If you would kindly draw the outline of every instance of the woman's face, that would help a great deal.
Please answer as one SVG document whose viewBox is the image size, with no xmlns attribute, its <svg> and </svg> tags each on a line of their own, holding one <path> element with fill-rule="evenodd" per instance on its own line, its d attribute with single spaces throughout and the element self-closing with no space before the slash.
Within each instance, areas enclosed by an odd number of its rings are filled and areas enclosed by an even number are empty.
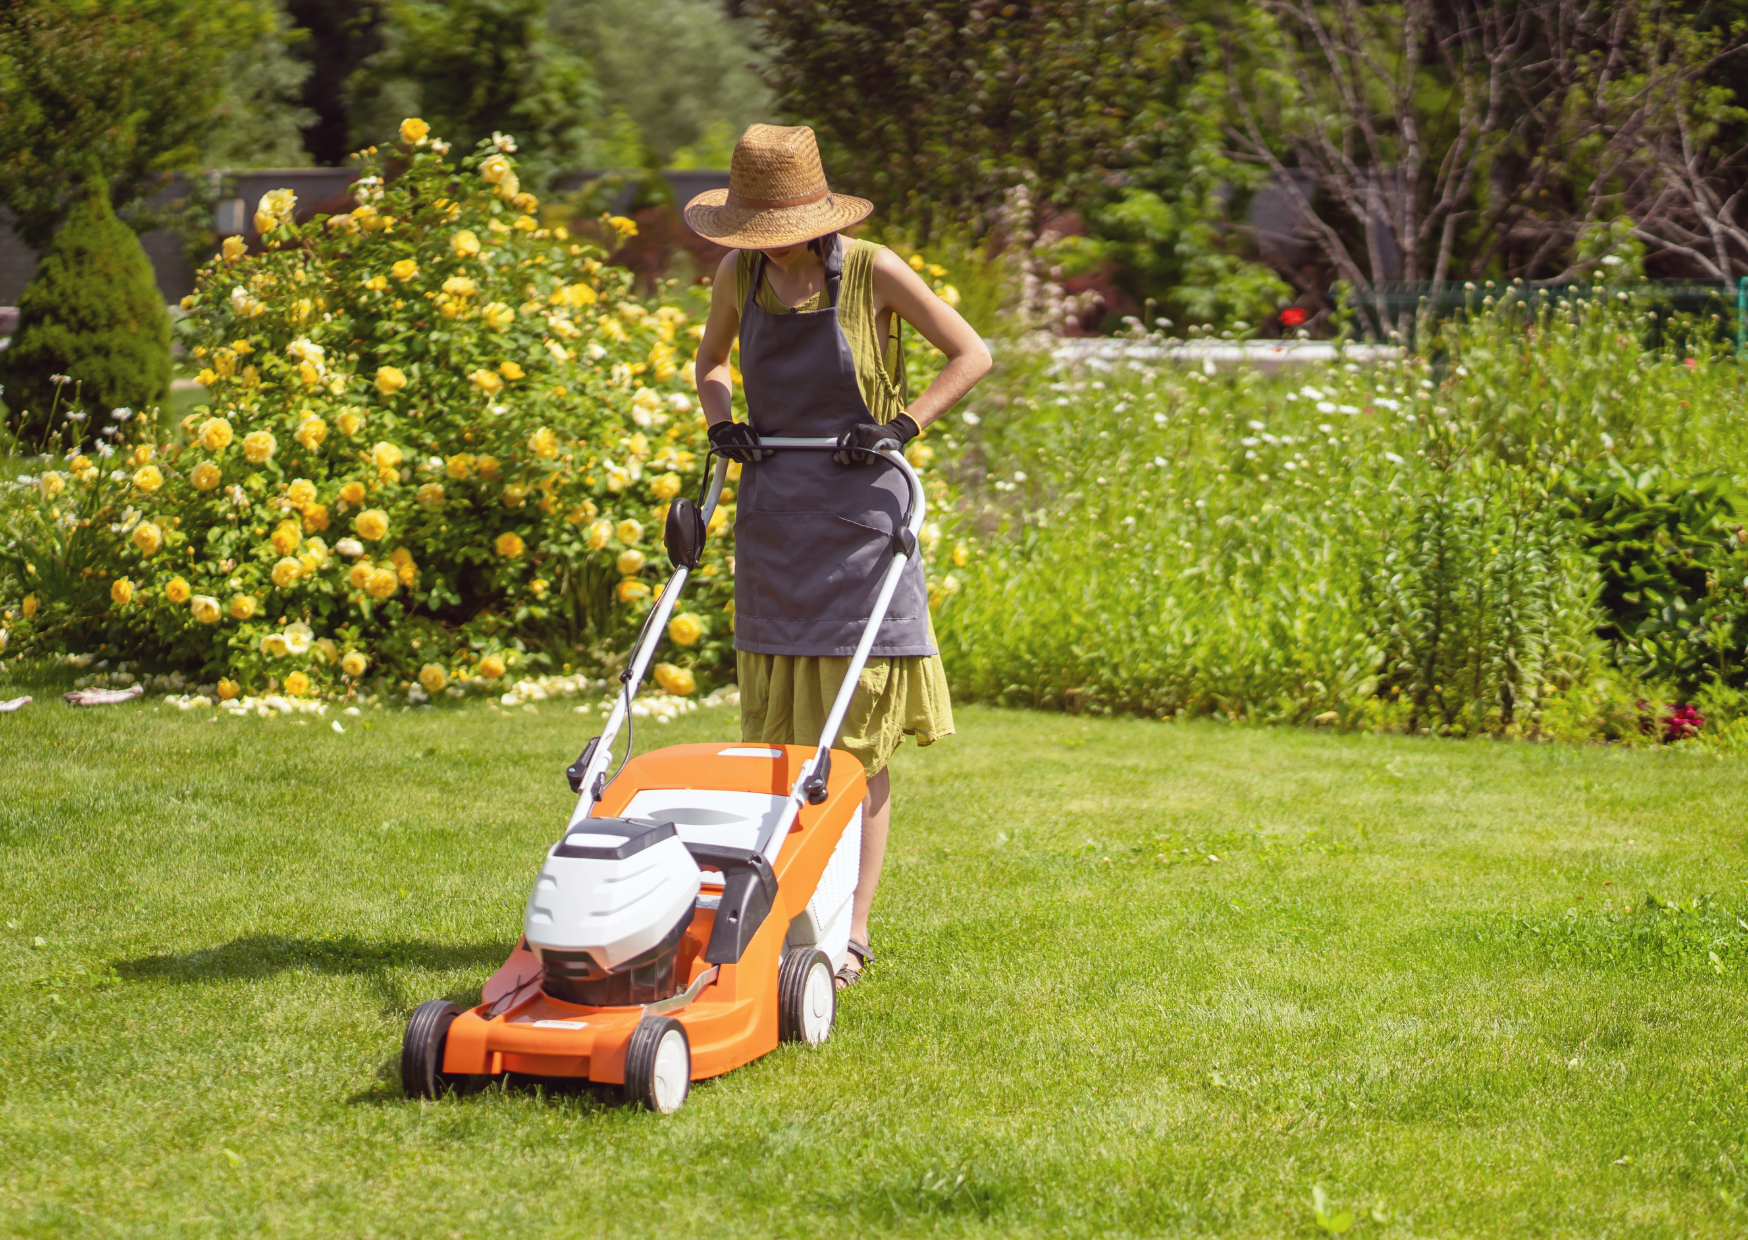
<svg viewBox="0 0 1748 1240">
<path fill-rule="evenodd" d="M 798 263 L 802 263 L 815 257 L 808 249 L 808 242 L 774 249 L 765 249 L 761 251 L 768 261 L 786 269 Z"/>
</svg>

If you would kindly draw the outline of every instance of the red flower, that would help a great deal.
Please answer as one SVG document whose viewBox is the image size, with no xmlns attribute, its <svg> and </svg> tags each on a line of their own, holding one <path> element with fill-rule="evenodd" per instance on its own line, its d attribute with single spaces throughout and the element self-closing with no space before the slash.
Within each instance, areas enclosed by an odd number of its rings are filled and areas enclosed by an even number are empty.
<svg viewBox="0 0 1748 1240">
<path fill-rule="evenodd" d="M 1307 313 L 1302 307 L 1292 306 L 1279 311 L 1279 321 L 1283 327 L 1296 327 L 1302 325 L 1307 320 Z"/>
<path fill-rule="evenodd" d="M 1691 737 L 1697 734 L 1705 724 L 1704 716 L 1692 705 L 1678 705 L 1663 719 L 1663 739 L 1666 743 Z"/>
</svg>

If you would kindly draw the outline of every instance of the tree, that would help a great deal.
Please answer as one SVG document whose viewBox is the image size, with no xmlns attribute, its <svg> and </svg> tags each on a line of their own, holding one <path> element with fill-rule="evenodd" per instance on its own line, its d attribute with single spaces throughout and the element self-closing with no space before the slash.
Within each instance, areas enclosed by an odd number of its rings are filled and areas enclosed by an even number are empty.
<svg viewBox="0 0 1748 1240">
<path fill-rule="evenodd" d="M 719 167 L 746 125 L 769 118 L 770 92 L 748 65 L 754 55 L 752 22 L 728 20 L 716 0 L 551 0 L 551 22 L 554 38 L 570 51 L 591 61 L 602 97 L 636 123 L 647 151 L 646 162 L 658 167 L 682 163 Z"/>
<path fill-rule="evenodd" d="M 468 148 L 498 132 L 515 133 L 525 179 L 538 189 L 556 173 L 589 165 L 598 145 L 599 94 L 588 63 L 556 43 L 548 29 L 546 0 L 394 0 L 385 49 L 352 77 L 358 118 L 378 140 L 414 110 L 456 145 Z"/>
<path fill-rule="evenodd" d="M 1563 281 L 1587 273 L 1629 238 L 1690 261 L 1667 272 L 1725 278 L 1748 257 L 1748 236 L 1735 217 L 1742 162 L 1741 115 L 1706 77 L 1737 43 L 1643 0 L 1409 0 L 1393 6 L 1352 1 L 1264 0 L 1239 10 L 1213 35 L 1227 68 L 1231 140 L 1236 156 L 1266 169 L 1330 271 L 1375 308 L 1377 326 L 1389 319 L 1382 282 L 1485 278 Z"/>
<path fill-rule="evenodd" d="M 352 77 L 370 58 L 383 50 L 385 39 L 386 3 L 354 0 L 286 0 L 286 11 L 304 37 L 292 46 L 292 53 L 309 67 L 303 83 L 300 102 L 311 115 L 302 128 L 303 143 L 310 157 L 319 165 L 338 166 L 366 140 L 356 132 L 352 112 Z"/>
<path fill-rule="evenodd" d="M 0 354 L 0 374 L 15 433 L 43 439 L 51 432 L 50 410 L 66 410 L 76 392 L 78 406 L 104 414 L 116 408 L 144 409 L 162 402 L 168 395 L 170 376 L 170 325 L 152 268 L 135 233 L 115 216 L 110 206 L 111 191 L 100 177 L 90 178 L 63 228 L 54 235 L 36 275 L 20 297 L 20 323 L 8 349 Z M 61 391 L 57 375 L 69 376 L 73 386 Z M 88 421 L 75 439 L 98 429 Z"/>
<path fill-rule="evenodd" d="M 106 179 L 114 208 L 124 212 L 160 187 L 170 172 L 199 167 L 203 152 L 227 123 L 226 103 L 233 99 L 225 66 L 234 53 L 275 35 L 274 13 L 263 0 L 217 0 L 197 5 L 174 0 L 15 0 L 0 8 L 0 201 L 13 211 L 15 233 L 40 253 L 65 218 L 81 188 L 93 175 Z"/>
</svg>

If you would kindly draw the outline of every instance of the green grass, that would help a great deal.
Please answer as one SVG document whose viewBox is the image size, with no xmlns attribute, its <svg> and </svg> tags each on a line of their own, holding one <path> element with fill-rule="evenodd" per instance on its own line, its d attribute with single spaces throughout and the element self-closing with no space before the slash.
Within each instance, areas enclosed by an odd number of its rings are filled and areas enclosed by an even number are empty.
<svg viewBox="0 0 1748 1240">
<path fill-rule="evenodd" d="M 375 712 L 337 736 L 326 723 L 221 719 L 146 705 L 78 713 L 49 700 L 0 720 L 0 976 L 9 1002 L 0 1031 L 0 1233 L 23 1236 L 1032 1235 L 1315 1235 L 1314 1188 L 1364 1236 L 1740 1236 L 1748 1225 L 1748 1076 L 1739 939 L 1748 766 L 1701 755 L 1253 729 L 962 709 L 959 736 L 896 761 L 896 841 L 874 928 L 879 965 L 842 1003 L 838 1030 L 823 1048 L 781 1051 L 696 1090 L 681 1114 L 663 1119 L 619 1107 L 609 1092 L 495 1086 L 431 1104 L 405 1100 L 395 1078 L 401 1027 L 416 1002 L 442 994 L 467 1002 L 516 938 L 525 891 L 570 802 L 560 774 L 588 729 L 570 710 Z M 732 715 L 702 712 L 652 733 L 663 743 L 735 734 Z M 1638 911 L 1648 890 L 1686 910 Z"/>
</svg>

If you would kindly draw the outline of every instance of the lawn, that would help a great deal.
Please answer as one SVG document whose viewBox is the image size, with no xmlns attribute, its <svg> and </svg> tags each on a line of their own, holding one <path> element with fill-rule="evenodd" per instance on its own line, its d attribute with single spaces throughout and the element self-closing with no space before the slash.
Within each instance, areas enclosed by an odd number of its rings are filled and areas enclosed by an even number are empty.
<svg viewBox="0 0 1748 1240">
<path fill-rule="evenodd" d="M 10 1001 L 0 1032 L 0 1231 L 18 1236 L 1037 1235 L 1317 1235 L 1314 1191 L 1361 1236 L 1740 1236 L 1748 1226 L 1742 827 L 1748 765 L 1695 754 L 1394 738 L 961 709 L 958 737 L 897 759 L 895 847 L 874 928 L 879 965 L 844 998 L 834 1038 L 700 1085 L 674 1118 L 624 1109 L 610 1092 L 497 1084 L 430 1104 L 401 1096 L 395 1059 L 406 1015 L 434 995 L 469 1002 L 516 938 L 525 892 L 571 801 L 561 775 L 589 726 L 563 704 L 503 713 L 479 705 L 329 721 L 223 719 L 151 705 L 76 712 L 48 700 L 0 720 L 0 974 Z M 644 745 L 737 734 L 721 709 L 639 733 Z M 1644 910 L 1647 891 L 1683 909 Z"/>
</svg>

